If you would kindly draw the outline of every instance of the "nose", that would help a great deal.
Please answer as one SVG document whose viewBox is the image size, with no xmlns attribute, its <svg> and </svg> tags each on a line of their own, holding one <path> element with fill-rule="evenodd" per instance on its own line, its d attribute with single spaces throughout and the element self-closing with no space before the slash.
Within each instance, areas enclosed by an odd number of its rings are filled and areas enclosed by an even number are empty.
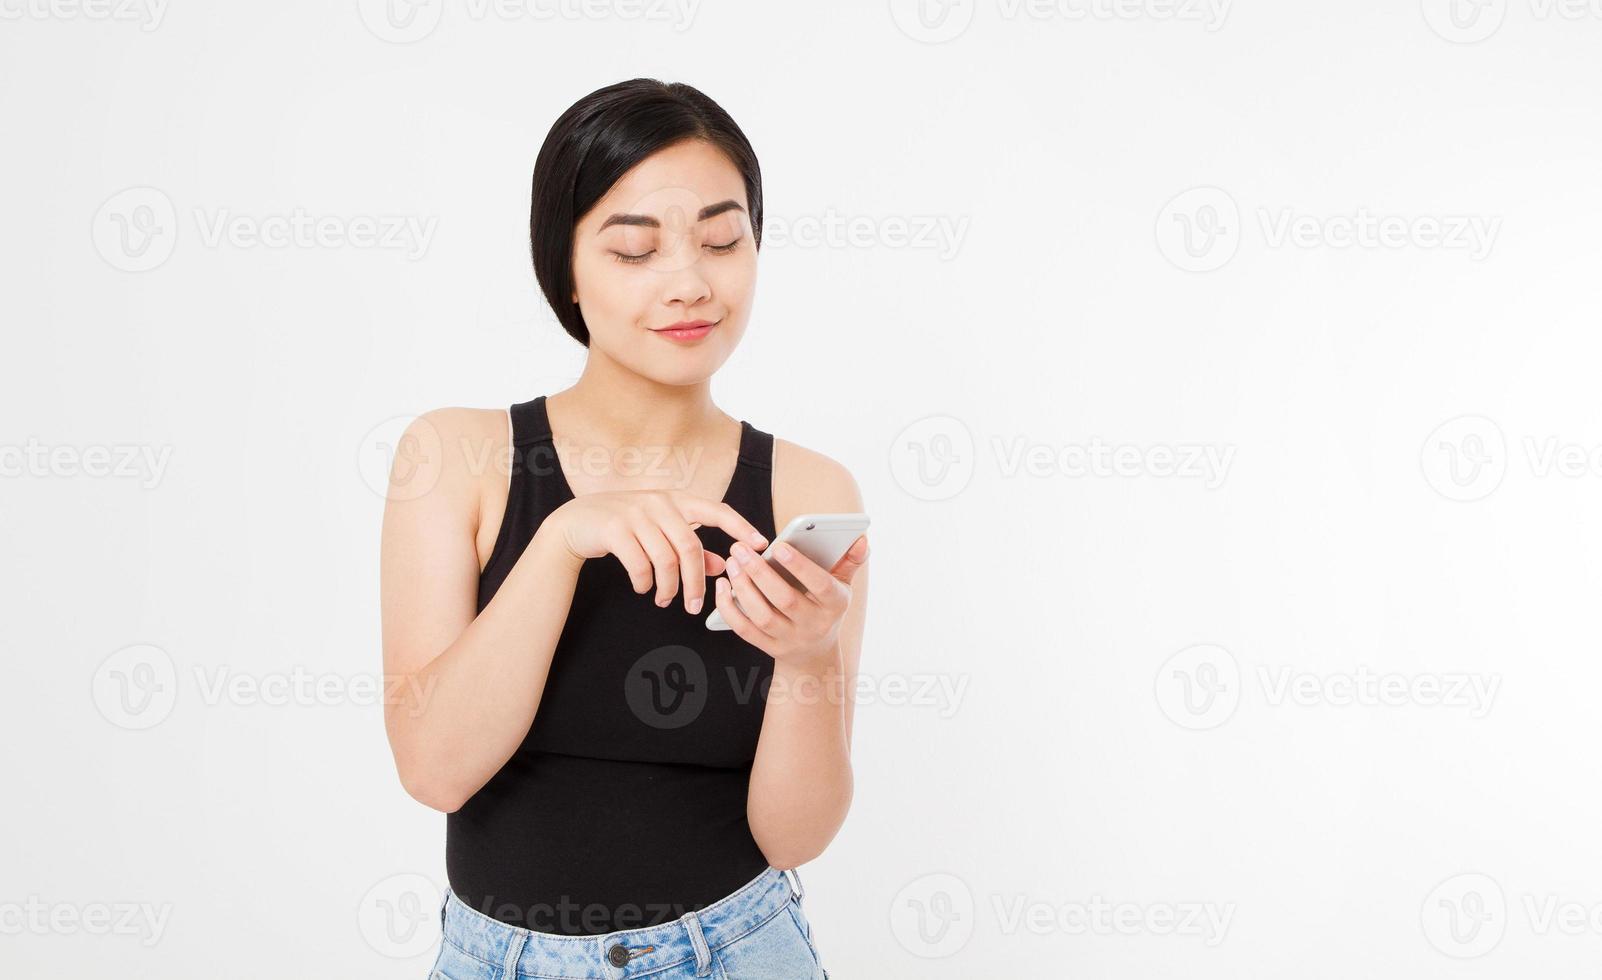
<svg viewBox="0 0 1602 980">
<path fill-rule="evenodd" d="M 698 254 L 693 260 L 665 272 L 664 301 L 669 304 L 680 303 L 687 308 L 693 307 L 711 297 L 711 285 L 701 269 L 701 263 L 706 259 Z"/>
</svg>

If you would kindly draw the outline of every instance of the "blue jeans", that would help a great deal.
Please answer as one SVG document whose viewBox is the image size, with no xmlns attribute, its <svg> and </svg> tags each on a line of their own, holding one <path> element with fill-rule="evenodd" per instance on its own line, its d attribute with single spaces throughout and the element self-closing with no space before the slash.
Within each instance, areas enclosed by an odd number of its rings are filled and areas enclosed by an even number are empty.
<svg viewBox="0 0 1602 980">
<path fill-rule="evenodd" d="M 591 936 L 574 936 L 530 931 L 487 916 L 464 904 L 447 886 L 441 908 L 443 940 L 428 980 L 518 980 L 522 978 L 562 978 L 566 980 L 619 980 L 636 977 L 664 980 L 711 978 L 715 980 L 827 980 L 802 904 L 799 875 L 770 867 L 741 888 L 707 906 L 660 925 Z"/>
</svg>

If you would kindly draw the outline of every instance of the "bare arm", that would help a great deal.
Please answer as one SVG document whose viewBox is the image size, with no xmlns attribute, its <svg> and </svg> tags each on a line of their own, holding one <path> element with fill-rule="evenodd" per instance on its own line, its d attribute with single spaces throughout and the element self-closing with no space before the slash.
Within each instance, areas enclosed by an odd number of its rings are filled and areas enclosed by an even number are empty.
<svg viewBox="0 0 1602 980">
<path fill-rule="evenodd" d="M 478 516 L 479 485 L 469 461 L 488 457 L 470 450 L 471 432 L 459 410 L 442 410 L 414 420 L 397 452 L 383 524 L 381 567 L 383 654 L 387 689 L 399 693 L 385 702 L 386 729 L 402 784 L 410 795 L 434 809 L 454 812 L 500 769 L 526 737 L 538 707 L 556 645 L 569 611 L 582 560 L 571 553 L 549 521 L 537 532 L 483 613 L 476 613 L 479 562 L 474 545 Z"/>
<path fill-rule="evenodd" d="M 747 817 L 754 837 L 772 867 L 794 868 L 819 856 L 842 827 L 855 789 L 850 757 L 856 686 L 866 616 L 868 567 L 866 542 L 860 541 L 832 572 L 848 581 L 849 598 L 832 642 L 817 656 L 777 656 L 748 792 Z M 846 470 L 831 460 L 782 446 L 777 471 L 790 479 L 775 489 L 776 515 L 783 521 L 800 512 L 856 512 L 864 510 L 858 486 Z M 776 593 L 784 589 L 775 574 L 766 578 Z M 751 577 L 761 579 L 763 570 L 759 563 L 750 569 Z"/>
</svg>

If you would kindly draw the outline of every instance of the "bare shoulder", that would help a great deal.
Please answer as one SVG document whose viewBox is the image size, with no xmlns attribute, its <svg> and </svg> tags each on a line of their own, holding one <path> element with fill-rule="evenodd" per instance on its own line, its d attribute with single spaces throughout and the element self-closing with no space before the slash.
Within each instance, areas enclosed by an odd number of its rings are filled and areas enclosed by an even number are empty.
<svg viewBox="0 0 1602 980">
<path fill-rule="evenodd" d="M 457 487 L 476 485 L 487 472 L 502 467 L 500 457 L 505 455 L 508 443 L 507 416 L 505 410 L 452 407 L 443 407 L 424 412 L 411 422 L 395 450 L 396 466 L 404 463 L 430 471 L 438 479 Z"/>
<path fill-rule="evenodd" d="M 805 513 L 859 512 L 864 510 L 860 489 L 853 475 L 845 465 L 822 453 L 775 436 L 774 447 L 773 499 L 775 527 L 780 530 L 795 516 Z"/>
<path fill-rule="evenodd" d="M 493 506 L 497 497 L 504 507 L 508 469 L 509 435 L 506 410 L 457 407 L 444 407 L 427 411 L 413 419 L 394 448 L 389 498 L 393 502 L 433 500 L 434 505 L 425 509 L 438 515 L 441 506 L 460 516 L 468 527 L 478 528 L 480 514 L 500 514 Z"/>
</svg>

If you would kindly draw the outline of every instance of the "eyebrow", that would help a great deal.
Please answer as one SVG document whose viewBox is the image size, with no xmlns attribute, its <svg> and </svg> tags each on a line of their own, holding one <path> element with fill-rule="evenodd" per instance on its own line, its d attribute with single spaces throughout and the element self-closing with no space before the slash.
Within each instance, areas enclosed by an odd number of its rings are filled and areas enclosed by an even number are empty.
<svg viewBox="0 0 1602 980">
<path fill-rule="evenodd" d="M 605 220 L 596 232 L 598 233 L 613 225 L 623 225 L 659 228 L 661 223 L 654 217 L 645 215 L 614 213 Z M 702 208 L 696 221 L 703 221 L 732 210 L 741 212 L 745 210 L 737 201 L 730 199 Z"/>
</svg>

